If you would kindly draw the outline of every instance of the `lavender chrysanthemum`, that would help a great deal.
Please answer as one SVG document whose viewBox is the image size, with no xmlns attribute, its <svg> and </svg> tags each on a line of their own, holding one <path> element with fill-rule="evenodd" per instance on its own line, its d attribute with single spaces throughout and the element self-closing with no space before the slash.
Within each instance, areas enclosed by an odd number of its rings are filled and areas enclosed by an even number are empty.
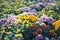
<svg viewBox="0 0 60 40">
<path fill-rule="evenodd" d="M 16 21 L 16 16 L 9 16 L 7 20 L 8 23 L 12 23 Z"/>
<path fill-rule="evenodd" d="M 40 34 L 39 34 L 36 36 L 36 40 L 43 40 L 43 36 Z"/>
<path fill-rule="evenodd" d="M 4 24 L 7 20 L 7 18 L 4 18 L 0 19 L 0 24 Z"/>
<path fill-rule="evenodd" d="M 8 18 L 4 18 L 0 19 L 0 25 L 2 26 L 6 26 L 12 24 L 16 21 L 16 16 L 9 16 Z"/>
<path fill-rule="evenodd" d="M 41 22 L 46 22 L 51 23 L 55 20 L 51 17 L 47 17 L 45 14 L 45 16 L 41 16 L 41 18 L 38 18 L 38 21 Z"/>
</svg>

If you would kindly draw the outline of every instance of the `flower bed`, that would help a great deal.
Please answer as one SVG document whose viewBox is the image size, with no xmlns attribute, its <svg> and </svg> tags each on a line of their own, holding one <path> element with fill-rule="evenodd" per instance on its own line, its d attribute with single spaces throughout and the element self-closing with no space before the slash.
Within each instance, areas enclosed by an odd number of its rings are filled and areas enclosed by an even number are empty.
<svg viewBox="0 0 60 40">
<path fill-rule="evenodd" d="M 22 0 L 22 3 L 19 3 L 19 1 L 16 1 L 14 4 L 14 2 L 7 4 L 7 2 L 3 1 L 5 2 L 2 1 L 0 8 L 0 35 L 1 33 L 0 38 L 3 40 L 60 40 L 60 6 L 58 1 L 58 3 L 56 2 L 51 3 L 53 2 L 40 2 L 39 0 L 38 4 L 35 0 L 35 2 L 28 2 L 28 5 L 27 3 L 23 3 L 26 1 L 23 2 Z"/>
</svg>

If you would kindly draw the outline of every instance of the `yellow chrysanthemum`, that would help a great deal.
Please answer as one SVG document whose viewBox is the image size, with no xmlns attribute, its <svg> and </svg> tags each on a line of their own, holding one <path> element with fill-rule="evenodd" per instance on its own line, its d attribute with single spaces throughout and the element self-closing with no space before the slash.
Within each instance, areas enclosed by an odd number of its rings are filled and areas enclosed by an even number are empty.
<svg viewBox="0 0 60 40">
<path fill-rule="evenodd" d="M 34 22 L 37 18 L 35 15 L 31 15 L 25 14 L 21 14 L 17 16 L 17 19 L 21 19 L 23 24 L 26 23 L 30 22 L 30 21 Z M 16 23 L 17 25 L 17 22 Z"/>
<path fill-rule="evenodd" d="M 20 15 L 17 15 L 16 18 L 20 19 Z"/>
<path fill-rule="evenodd" d="M 22 15 L 18 15 L 17 18 L 20 19 L 27 19 L 28 15 L 26 14 L 20 14 Z"/>
<path fill-rule="evenodd" d="M 15 34 L 15 37 L 20 37 L 24 36 L 20 33 L 21 34 Z"/>
<path fill-rule="evenodd" d="M 60 20 L 58 20 L 52 24 L 55 25 L 55 30 L 59 29 L 60 25 Z"/>
<path fill-rule="evenodd" d="M 28 18 L 29 19 L 32 21 L 35 21 L 36 20 L 36 16 L 32 15 L 29 15 Z"/>
</svg>

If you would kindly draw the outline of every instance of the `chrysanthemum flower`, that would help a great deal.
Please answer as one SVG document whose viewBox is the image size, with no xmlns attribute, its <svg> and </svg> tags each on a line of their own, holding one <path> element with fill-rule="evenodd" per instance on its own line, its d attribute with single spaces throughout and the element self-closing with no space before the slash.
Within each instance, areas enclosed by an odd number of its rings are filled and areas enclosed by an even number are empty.
<svg viewBox="0 0 60 40">
<path fill-rule="evenodd" d="M 58 20 L 54 22 L 53 21 L 53 25 L 55 25 L 55 30 L 58 30 L 60 26 L 60 20 Z"/>
</svg>

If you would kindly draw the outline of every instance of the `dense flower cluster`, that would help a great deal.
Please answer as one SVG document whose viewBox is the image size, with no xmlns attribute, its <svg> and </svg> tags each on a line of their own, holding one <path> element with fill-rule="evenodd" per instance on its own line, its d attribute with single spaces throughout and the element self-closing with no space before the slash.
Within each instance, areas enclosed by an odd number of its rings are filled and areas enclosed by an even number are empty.
<svg viewBox="0 0 60 40">
<path fill-rule="evenodd" d="M 28 7 L 27 7 L 22 8 L 24 7 L 18 9 L 22 12 L 36 12 L 36 13 L 40 11 L 45 7 L 51 5 L 56 5 L 56 4 L 44 2 L 40 2 L 33 4 Z"/>
<path fill-rule="evenodd" d="M 38 19 L 40 23 L 41 22 L 46 22 L 47 24 L 50 23 L 51 23 L 55 20 L 51 17 L 47 17 L 45 14 L 44 16 L 40 16 L 42 17 Z"/>
<path fill-rule="evenodd" d="M 15 0 L 9 1 L 11 0 L 7 1 L 9 0 L 5 1 L 1 0 L 0 3 L 0 39 L 3 40 L 60 40 L 60 3 L 59 5 L 60 1 L 57 3 L 57 0 L 56 2 L 53 0 Z"/>
</svg>

